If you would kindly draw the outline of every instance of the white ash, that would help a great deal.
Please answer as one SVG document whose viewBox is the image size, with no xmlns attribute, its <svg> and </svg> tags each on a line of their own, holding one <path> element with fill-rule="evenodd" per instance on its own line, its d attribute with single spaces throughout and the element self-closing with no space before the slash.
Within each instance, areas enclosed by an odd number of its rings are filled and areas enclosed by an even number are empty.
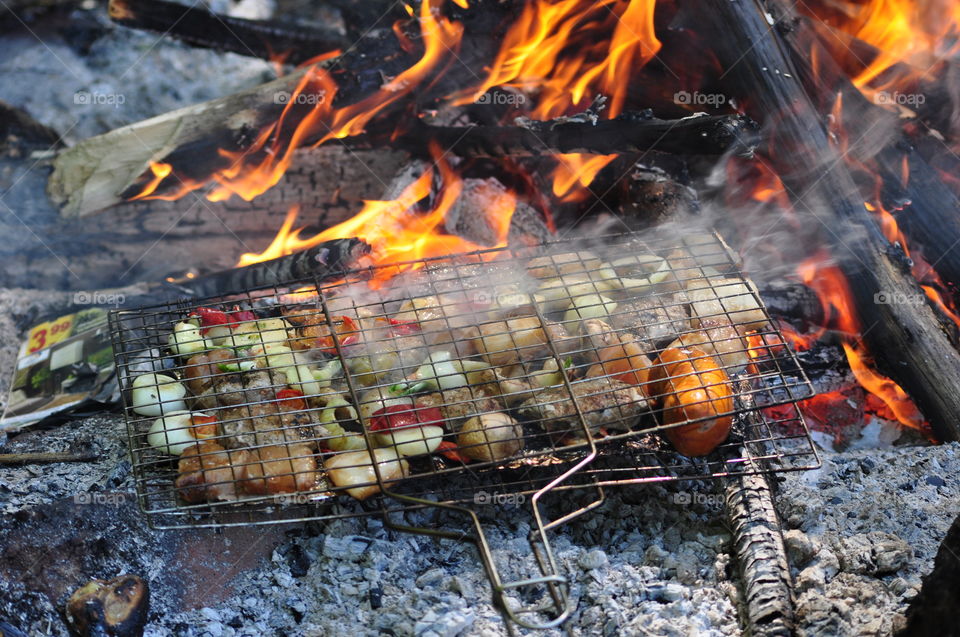
<svg viewBox="0 0 960 637">
<path fill-rule="evenodd" d="M 825 453 L 822 469 L 785 477 L 778 495 L 778 508 L 786 528 L 785 539 L 791 559 L 797 591 L 801 634 L 886 635 L 901 626 L 908 601 L 920 589 L 921 577 L 931 570 L 934 556 L 951 522 L 960 512 L 960 489 L 956 477 L 960 471 L 960 444 L 953 443 L 935 447 L 910 447 L 850 451 L 840 454 Z"/>
<path fill-rule="evenodd" d="M 272 79 L 276 74 L 270 63 L 233 54 L 194 48 L 158 34 L 116 26 L 108 20 L 104 3 L 89 11 L 77 9 L 70 18 L 77 30 L 86 30 L 93 41 L 86 45 L 66 38 L 56 23 L 44 22 L 32 24 L 30 31 L 0 35 L 0 47 L 6 54 L 0 62 L 0 100 L 27 111 L 31 116 L 56 130 L 66 142 L 70 143 L 194 103 L 212 99 Z M 244 3 L 245 12 L 251 12 L 252 1 Z"/>
<path fill-rule="evenodd" d="M 189 635 L 218 634 L 226 636 L 267 632 L 318 635 L 355 633 L 435 636 L 507 634 L 498 611 L 490 603 L 490 588 L 472 545 L 388 530 L 377 517 L 307 525 L 305 534 L 275 549 L 271 563 L 245 576 L 239 594 L 211 613 L 209 608 L 170 616 L 149 627 L 147 636 L 169 635 L 185 628 Z M 676 506 L 676 489 L 639 487 L 613 493 L 599 510 L 553 535 L 553 549 L 561 569 L 573 577 L 571 596 L 579 604 L 570 624 L 578 633 L 602 635 L 643 630 L 665 635 L 735 635 L 740 633 L 735 607 L 737 591 L 727 574 L 729 537 L 718 508 L 706 505 Z M 514 507 L 507 511 L 483 510 L 488 538 L 506 581 L 526 578 L 536 573 L 535 561 L 529 551 L 530 518 L 527 512 Z M 423 525 L 436 524 L 434 511 L 407 514 L 404 521 Z M 519 607 L 522 593 L 510 596 Z"/>
</svg>

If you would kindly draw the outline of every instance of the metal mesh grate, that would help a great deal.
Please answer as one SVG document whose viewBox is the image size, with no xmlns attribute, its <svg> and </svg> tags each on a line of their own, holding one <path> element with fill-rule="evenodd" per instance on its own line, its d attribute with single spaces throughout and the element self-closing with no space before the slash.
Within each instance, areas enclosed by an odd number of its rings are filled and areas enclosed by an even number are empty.
<svg viewBox="0 0 960 637">
<path fill-rule="evenodd" d="M 713 234 L 691 234 L 682 239 L 615 236 L 591 241 L 560 241 L 529 248 L 488 250 L 452 258 L 350 271 L 338 282 L 299 282 L 289 287 L 112 313 L 111 323 L 140 504 L 155 526 L 247 524 L 349 516 L 433 502 L 478 502 L 478 492 L 498 497 L 539 491 L 751 473 L 789 457 L 792 469 L 816 466 L 819 461 L 795 402 L 814 393 L 808 379 L 770 321 L 753 285 L 743 278 L 729 249 Z M 385 491 L 400 501 L 378 498 Z"/>
</svg>

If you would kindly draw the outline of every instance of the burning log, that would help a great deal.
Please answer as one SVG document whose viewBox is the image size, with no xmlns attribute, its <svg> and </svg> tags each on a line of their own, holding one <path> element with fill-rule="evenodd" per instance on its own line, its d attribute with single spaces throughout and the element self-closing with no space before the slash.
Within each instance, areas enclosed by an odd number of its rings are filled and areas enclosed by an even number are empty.
<svg viewBox="0 0 960 637">
<path fill-rule="evenodd" d="M 763 152 L 781 177 L 796 207 L 824 226 L 808 223 L 808 245 L 829 245 L 849 284 L 861 324 L 867 326 L 862 336 L 879 369 L 905 389 L 932 425 L 936 435 L 943 440 L 960 440 L 960 424 L 955 417 L 960 411 L 960 355 L 947 337 L 934 311 L 927 304 L 877 302 L 883 298 L 925 298 L 900 253 L 889 244 L 859 197 L 856 185 L 829 141 L 824 125 L 800 82 L 798 72 L 766 18 L 765 10 L 758 0 L 700 0 L 694 4 L 700 15 L 710 16 L 710 26 L 716 30 L 714 50 L 751 114 L 764 118 L 771 127 L 771 143 Z"/>
<path fill-rule="evenodd" d="M 350 43 L 342 35 L 313 28 L 302 29 L 271 22 L 251 20 L 216 14 L 197 7 L 159 0 L 111 0 L 109 4 L 109 16 L 115 22 L 125 27 L 148 30 L 171 36 L 195 47 L 208 48 L 264 59 L 282 58 L 285 63 L 298 65 L 318 55 L 346 47 Z"/>
<path fill-rule="evenodd" d="M 87 139 L 60 153 L 54 162 L 54 169 L 47 186 L 48 195 L 64 217 L 81 217 L 101 211 L 124 200 L 130 190 L 150 168 L 151 162 L 158 162 L 179 149 L 194 148 L 200 157 L 208 158 L 219 146 L 240 149 L 251 143 L 256 131 L 276 119 L 284 107 L 276 102 L 276 95 L 293 93 L 306 70 L 301 70 L 271 82 L 225 97 L 180 109 Z"/>
<path fill-rule="evenodd" d="M 356 105 L 381 90 L 391 98 L 352 116 L 354 120 L 363 116 L 382 115 L 401 104 L 412 83 L 385 83 L 383 78 L 399 78 L 411 69 L 423 53 L 390 30 L 369 34 L 345 53 L 254 88 L 146 120 L 85 140 L 60 154 L 54 162 L 54 170 L 48 182 L 48 195 L 65 217 L 83 217 L 142 194 L 150 184 L 156 196 L 176 198 L 168 190 L 180 191 L 188 180 L 196 187 L 218 172 L 239 168 L 242 162 L 265 163 L 286 151 L 267 144 L 262 132 L 271 127 L 269 137 L 281 143 L 293 143 L 294 128 L 324 103 L 331 81 L 337 89 L 328 106 L 333 109 Z M 297 146 L 313 145 L 330 132 L 321 120 L 312 131 L 295 136 Z M 468 65 L 488 53 L 482 45 L 472 41 L 456 62 Z M 280 121 L 285 110 L 288 116 Z M 159 172 L 162 164 L 166 173 Z"/>
<path fill-rule="evenodd" d="M 463 157 L 534 156 L 557 153 L 613 154 L 654 150 L 689 155 L 720 155 L 730 151 L 748 156 L 753 152 L 757 139 L 755 122 L 741 115 L 693 116 L 675 120 L 658 120 L 649 111 L 624 113 L 614 119 L 597 121 L 567 118 L 544 121 L 522 119 L 514 126 L 487 126 L 447 127 L 419 124 L 400 139 L 419 149 L 425 148 L 425 140 L 435 141 L 448 151 Z"/>
<path fill-rule="evenodd" d="M 954 249 L 960 234 L 960 199 L 942 180 L 936 172 L 913 148 L 907 139 L 899 134 L 878 153 L 874 148 L 858 148 L 856 142 L 848 151 L 863 162 L 873 162 L 883 180 L 886 195 L 902 203 L 902 210 L 895 214 L 898 224 L 910 240 L 920 245 L 927 260 L 936 264 L 935 269 L 949 283 L 960 286 L 960 251 Z M 901 126 L 899 114 L 882 108 L 865 98 L 817 39 L 807 37 L 813 29 L 805 18 L 796 14 L 794 8 L 772 0 L 769 7 L 779 19 L 799 26 L 783 30 L 783 38 L 788 45 L 792 60 L 808 93 L 825 103 L 840 94 L 845 104 L 862 116 L 847 126 L 857 126 L 850 138 L 870 142 L 869 136 L 863 134 L 871 129 L 884 130 L 898 130 Z M 816 47 L 821 70 L 816 74 L 807 63 L 810 46 Z M 862 58 L 871 59 L 878 53 L 866 44 L 854 39 L 867 49 Z M 902 185 L 905 165 L 908 178 L 906 184 Z"/>
</svg>

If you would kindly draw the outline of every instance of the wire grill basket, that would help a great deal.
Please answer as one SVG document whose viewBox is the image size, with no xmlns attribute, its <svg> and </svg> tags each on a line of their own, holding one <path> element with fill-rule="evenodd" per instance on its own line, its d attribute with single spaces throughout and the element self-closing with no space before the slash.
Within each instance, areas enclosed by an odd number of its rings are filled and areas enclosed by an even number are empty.
<svg viewBox="0 0 960 637">
<path fill-rule="evenodd" d="M 758 462 L 792 456 L 816 463 L 816 455 L 795 402 L 813 394 L 809 381 L 767 316 L 753 286 L 743 278 L 729 250 L 715 235 L 702 233 L 672 245 L 628 236 L 607 239 L 592 248 L 577 242 L 558 242 L 523 250 L 490 250 L 450 259 L 355 270 L 334 283 L 308 282 L 287 288 L 115 312 L 111 324 L 125 401 L 134 466 L 143 508 L 161 526 L 200 522 L 212 511 L 233 511 L 230 518 L 207 519 L 208 523 L 255 522 L 256 513 L 268 513 L 264 521 L 300 519 L 297 505 L 323 503 L 346 493 L 361 500 L 384 489 L 468 502 L 473 494 L 457 482 L 459 474 L 481 475 L 504 492 L 536 492 L 535 469 L 575 462 L 592 453 L 612 460 L 592 473 L 609 483 L 711 477 L 756 471 Z M 675 452 L 675 446 L 699 456 L 704 445 L 718 447 L 703 458 L 690 459 Z M 719 430 L 717 444 L 695 430 Z M 237 514 L 237 503 L 261 505 Z M 377 448 L 375 464 L 364 447 Z"/>
<path fill-rule="evenodd" d="M 518 494 L 531 497 L 544 579 L 557 608 L 550 625 L 566 614 L 546 531 L 600 503 L 603 486 L 744 474 L 767 470 L 789 457 L 792 470 L 820 464 L 796 402 L 814 394 L 808 379 L 767 314 L 754 286 L 743 276 L 732 253 L 715 234 L 689 234 L 682 238 L 617 236 L 484 251 L 446 258 L 347 271 L 336 281 L 298 281 L 284 287 L 112 312 L 111 325 L 140 505 L 154 527 L 254 524 L 354 516 L 440 505 L 472 515 L 483 548 L 479 523 L 468 505 Z M 594 489 L 597 501 L 549 524 L 541 519 L 537 502 L 545 492 Z M 480 550 L 497 591 L 505 590 L 491 565 L 489 551 Z"/>
</svg>

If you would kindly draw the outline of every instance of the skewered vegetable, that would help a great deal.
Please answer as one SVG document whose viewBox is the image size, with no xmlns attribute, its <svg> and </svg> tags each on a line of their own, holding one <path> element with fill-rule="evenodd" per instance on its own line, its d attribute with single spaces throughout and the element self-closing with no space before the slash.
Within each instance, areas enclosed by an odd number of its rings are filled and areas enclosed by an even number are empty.
<svg viewBox="0 0 960 637">
<path fill-rule="evenodd" d="M 348 494 L 361 501 L 381 491 L 374 466 L 375 462 L 382 481 L 385 485 L 397 481 L 408 475 L 409 466 L 406 460 L 401 457 L 394 448 L 377 448 L 377 449 L 340 453 L 326 460 L 325 465 L 328 471 L 328 478 L 338 487 L 345 488 Z"/>
<path fill-rule="evenodd" d="M 183 399 L 186 395 L 186 388 L 173 377 L 161 374 L 144 374 L 135 378 L 132 384 L 131 398 L 133 411 L 141 415 L 155 417 L 174 412 L 186 410 L 186 405 Z"/>
<path fill-rule="evenodd" d="M 453 354 L 448 351 L 439 351 L 431 354 L 425 363 L 416 370 L 414 374 L 409 377 L 406 382 L 397 384 L 390 387 L 390 392 L 400 395 L 408 395 L 424 391 L 442 389 L 451 389 L 468 385 L 468 378 L 464 375 L 462 366 L 458 365 L 459 361 L 452 360 Z"/>
<path fill-rule="evenodd" d="M 518 422 L 508 415 L 501 412 L 494 412 L 481 414 L 468 419 L 461 428 L 457 437 L 458 451 L 469 458 L 482 461 L 497 461 L 505 459 L 520 451 L 524 447 L 523 431 Z"/>
<path fill-rule="evenodd" d="M 662 351 L 652 372 L 650 380 L 653 394 L 660 398 L 664 424 L 672 424 L 695 420 L 703 421 L 664 430 L 664 434 L 680 453 L 687 456 L 703 456 L 715 449 L 729 434 L 732 421 L 730 414 L 734 407 L 732 395 L 733 391 L 726 373 L 714 359 L 698 348 L 673 348 Z"/>
</svg>

